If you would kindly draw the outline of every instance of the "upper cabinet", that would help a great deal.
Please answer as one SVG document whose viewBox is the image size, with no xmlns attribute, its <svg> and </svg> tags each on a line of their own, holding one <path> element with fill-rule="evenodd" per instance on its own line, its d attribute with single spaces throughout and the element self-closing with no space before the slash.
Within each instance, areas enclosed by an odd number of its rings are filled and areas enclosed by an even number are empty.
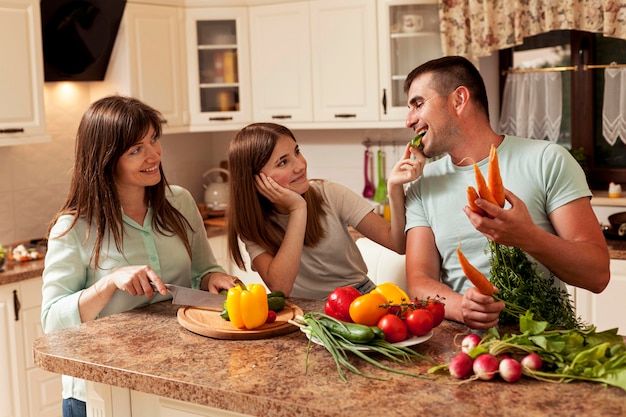
<svg viewBox="0 0 626 417">
<path fill-rule="evenodd" d="M 253 115 L 256 121 L 295 122 L 313 122 L 313 111 L 309 6 L 308 2 L 292 3 L 251 7 L 249 10 L 250 26 Z"/>
<path fill-rule="evenodd" d="M 250 7 L 251 66 L 253 95 L 253 114 L 256 121 L 276 121 L 288 124 L 305 122 L 310 127 L 344 126 L 379 120 L 378 74 L 375 1 L 367 0 L 316 0 L 312 1 L 297 1 L 272 5 Z"/>
<path fill-rule="evenodd" d="M 378 73 L 376 23 L 376 9 L 375 2 L 371 0 L 320 0 L 310 2 L 311 22 L 311 37 L 314 119 L 321 122 L 357 122 L 378 121 L 379 98 L 377 85 Z"/>
<path fill-rule="evenodd" d="M 2 61 L 0 83 L 0 142 L 0 146 L 7 146 L 50 141 L 50 137 L 46 135 L 43 92 L 43 62 L 39 0 L 0 0 L 0 55 Z"/>
<path fill-rule="evenodd" d="M 384 103 L 380 116 L 382 120 L 405 120 L 407 113 L 407 98 L 403 88 L 405 78 L 412 69 L 429 60 L 443 56 L 439 23 L 438 6 L 436 0 L 379 0 L 378 5 L 379 27 L 380 81 L 381 95 Z"/>
<path fill-rule="evenodd" d="M 104 81 L 91 83 L 90 92 L 93 100 L 115 93 L 133 96 L 144 101 L 161 112 L 165 120 L 163 128 L 165 134 L 188 130 L 189 118 L 187 94 L 185 42 L 184 33 L 184 9 L 180 7 L 126 3 L 123 17 Z"/>
<path fill-rule="evenodd" d="M 247 8 L 234 7 L 232 8 L 187 8 L 186 22 L 188 53 L 189 102 L 191 117 L 191 130 L 204 130 L 233 128 L 242 123 L 251 121 L 251 105 L 248 24 Z"/>
</svg>

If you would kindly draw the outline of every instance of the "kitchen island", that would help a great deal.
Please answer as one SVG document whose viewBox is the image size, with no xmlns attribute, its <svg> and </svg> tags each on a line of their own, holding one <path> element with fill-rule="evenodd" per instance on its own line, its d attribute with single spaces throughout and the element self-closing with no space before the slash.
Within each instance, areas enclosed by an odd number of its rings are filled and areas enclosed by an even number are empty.
<svg viewBox="0 0 626 417">
<path fill-rule="evenodd" d="M 177 321 L 177 308 L 168 301 L 85 323 L 76 328 L 67 329 L 38 338 L 33 345 L 36 365 L 48 371 L 71 375 L 93 381 L 89 405 L 94 406 L 99 416 L 121 415 L 144 416 L 220 416 L 247 415 L 275 417 L 367 416 L 464 415 L 499 416 L 578 416 L 587 415 L 620 416 L 626 414 L 626 392 L 618 388 L 583 382 L 564 384 L 541 382 L 526 378 L 511 384 L 500 380 L 461 383 L 447 375 L 426 375 L 431 364 L 419 360 L 404 369 L 424 375 L 424 379 L 385 372 L 359 360 L 354 362 L 366 372 L 389 380 L 374 380 L 347 373 L 348 383 L 341 380 L 331 356 L 322 346 L 312 345 L 307 364 L 307 337 L 299 331 L 267 339 L 253 340 L 219 340 L 198 335 L 183 328 Z M 435 331 L 431 339 L 413 348 L 439 363 L 448 362 L 461 348 L 454 344 L 456 335 L 465 333 L 467 328 L 455 322 L 445 321 Z M 322 311 L 323 301 L 292 299 L 304 311 Z M 117 409 L 114 415 L 110 407 Z"/>
</svg>

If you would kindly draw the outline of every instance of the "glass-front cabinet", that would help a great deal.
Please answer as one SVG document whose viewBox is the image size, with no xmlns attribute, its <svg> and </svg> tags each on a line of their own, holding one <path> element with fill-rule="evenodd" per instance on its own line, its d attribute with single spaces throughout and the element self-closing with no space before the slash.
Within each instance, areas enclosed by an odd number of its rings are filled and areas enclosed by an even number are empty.
<svg viewBox="0 0 626 417">
<path fill-rule="evenodd" d="M 407 112 L 407 97 L 403 90 L 403 85 L 406 77 L 412 69 L 429 60 L 443 56 L 438 5 L 436 0 L 378 0 L 378 12 L 380 29 L 379 50 L 381 58 L 380 79 L 381 97 L 382 95 L 381 120 L 405 120 Z"/>
<path fill-rule="evenodd" d="M 187 8 L 188 55 L 189 65 L 189 94 L 192 131 L 194 126 L 200 126 L 205 130 L 207 125 L 220 125 L 232 123 L 245 123 L 251 121 L 251 105 L 247 10 L 243 8 L 217 8 L 205 9 Z"/>
</svg>

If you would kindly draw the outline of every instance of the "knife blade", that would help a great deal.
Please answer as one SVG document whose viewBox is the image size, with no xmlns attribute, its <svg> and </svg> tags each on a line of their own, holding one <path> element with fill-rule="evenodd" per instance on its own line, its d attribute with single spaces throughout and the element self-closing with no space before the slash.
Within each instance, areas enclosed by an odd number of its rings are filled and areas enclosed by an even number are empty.
<svg viewBox="0 0 626 417">
<path fill-rule="evenodd" d="M 207 291 L 194 289 L 170 284 L 165 284 L 165 286 L 172 295 L 172 304 L 205 308 L 210 310 L 221 311 L 223 310 L 223 304 L 226 299 L 223 295 L 211 293 Z"/>
</svg>

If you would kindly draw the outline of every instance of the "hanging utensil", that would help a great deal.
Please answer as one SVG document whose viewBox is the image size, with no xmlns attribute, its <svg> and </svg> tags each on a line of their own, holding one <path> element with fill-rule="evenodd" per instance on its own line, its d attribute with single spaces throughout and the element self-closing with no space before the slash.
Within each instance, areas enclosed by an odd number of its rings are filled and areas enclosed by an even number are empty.
<svg viewBox="0 0 626 417">
<path fill-rule="evenodd" d="M 374 201 L 381 203 L 385 202 L 387 198 L 387 185 L 384 176 L 384 152 L 380 148 L 377 153 L 378 165 L 378 184 L 376 190 L 375 189 Z"/>
<path fill-rule="evenodd" d="M 364 175 L 365 185 L 362 193 L 363 197 L 369 199 L 373 197 L 375 192 L 374 186 L 370 178 L 370 169 L 372 163 L 371 160 L 371 153 L 367 147 L 364 156 Z"/>
</svg>

